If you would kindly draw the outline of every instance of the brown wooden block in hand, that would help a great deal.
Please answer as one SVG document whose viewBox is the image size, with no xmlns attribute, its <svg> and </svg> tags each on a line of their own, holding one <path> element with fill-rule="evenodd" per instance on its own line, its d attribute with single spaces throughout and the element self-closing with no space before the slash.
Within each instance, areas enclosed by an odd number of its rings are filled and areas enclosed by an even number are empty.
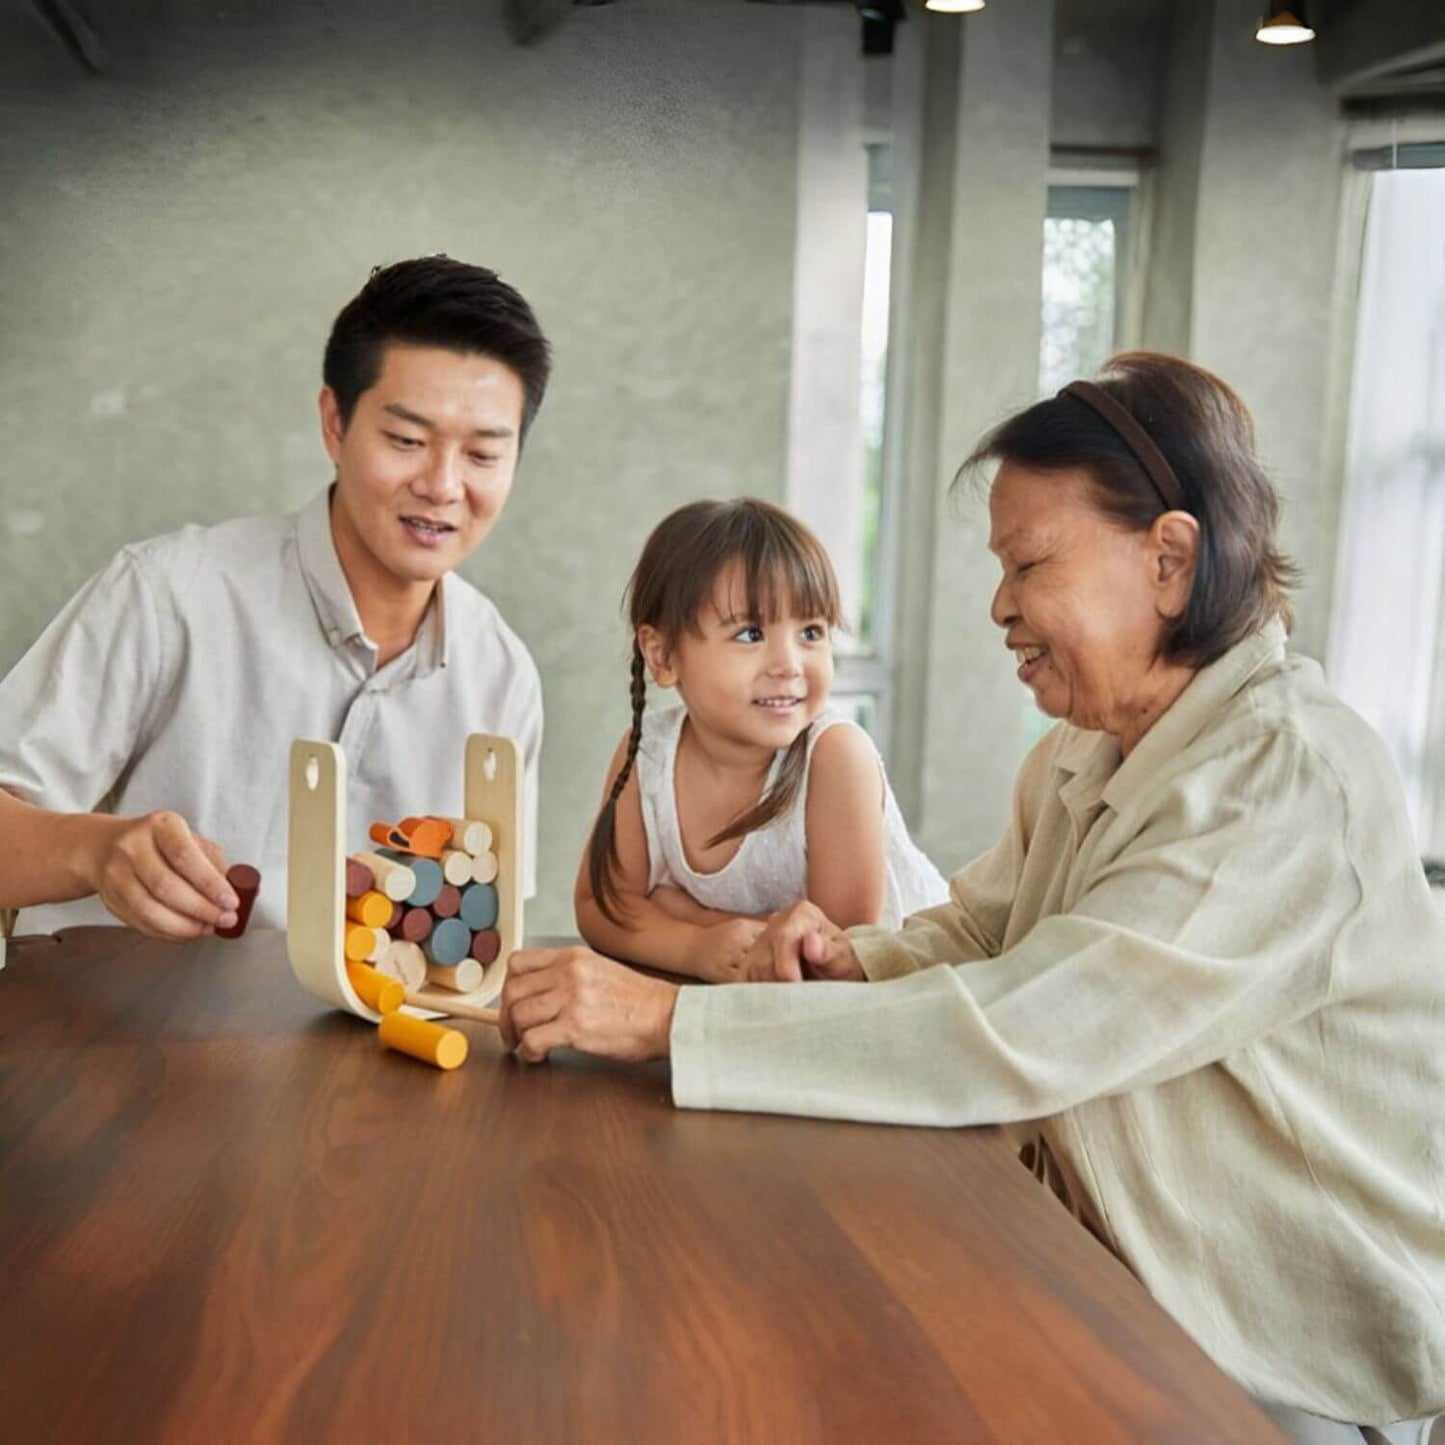
<svg viewBox="0 0 1445 1445">
<path fill-rule="evenodd" d="M 261 876 L 258 870 L 247 864 L 235 864 L 229 868 L 226 875 L 227 881 L 238 898 L 237 921 L 228 929 L 216 928 L 216 936 L 225 939 L 237 939 L 244 933 L 261 884 Z"/>
<path fill-rule="evenodd" d="M 469 1041 L 459 1031 L 401 1013 L 383 1015 L 378 1030 L 381 1040 L 387 1047 L 405 1053 L 442 1069 L 456 1069 L 466 1060 Z"/>
</svg>

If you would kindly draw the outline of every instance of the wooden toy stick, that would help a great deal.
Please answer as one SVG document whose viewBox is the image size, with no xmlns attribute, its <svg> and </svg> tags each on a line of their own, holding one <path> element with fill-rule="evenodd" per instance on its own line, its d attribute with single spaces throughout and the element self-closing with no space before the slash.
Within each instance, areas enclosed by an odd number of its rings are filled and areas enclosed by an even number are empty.
<svg viewBox="0 0 1445 1445">
<path fill-rule="evenodd" d="M 407 908 L 403 914 L 398 926 L 402 938 L 410 942 L 421 944 L 430 936 L 435 920 L 430 911 L 424 908 Z"/>
<path fill-rule="evenodd" d="M 423 947 L 430 963 L 444 966 L 455 966 L 468 955 L 472 934 L 466 924 L 455 918 L 438 920 Z"/>
<path fill-rule="evenodd" d="M 375 842 L 420 856 L 437 859 L 450 844 L 451 828 L 445 821 L 421 817 L 409 817 L 396 827 L 377 822 L 371 826 L 370 835 Z"/>
<path fill-rule="evenodd" d="M 435 900 L 445 882 L 440 865 L 436 860 L 419 857 L 407 857 L 389 850 L 384 850 L 382 856 L 389 861 L 395 862 L 407 867 L 414 881 L 414 887 L 405 900 L 411 907 L 429 907 Z"/>
<path fill-rule="evenodd" d="M 348 961 L 347 974 L 353 988 L 366 1005 L 382 1015 L 396 1012 L 403 1004 L 406 992 L 405 985 L 397 979 L 385 976 L 366 964 Z"/>
<path fill-rule="evenodd" d="M 384 930 L 359 923 L 348 923 L 344 937 L 344 952 L 347 959 L 354 962 L 375 961 L 392 942 Z"/>
<path fill-rule="evenodd" d="M 448 824 L 450 828 L 450 839 L 453 847 L 473 856 L 486 852 L 491 848 L 493 839 L 492 831 L 486 823 L 462 818 L 442 818 L 435 820 Z"/>
<path fill-rule="evenodd" d="M 348 898 L 355 898 L 374 889 L 374 879 L 370 869 L 354 858 L 347 858 L 345 866 L 345 890 Z"/>
<path fill-rule="evenodd" d="M 472 1003 L 462 998 L 448 999 L 440 1003 L 437 1000 L 408 992 L 407 1002 L 416 1006 L 432 1010 L 444 1008 L 449 1015 L 457 1018 L 484 1023 L 495 1027 L 499 1025 L 499 1010 Z"/>
<path fill-rule="evenodd" d="M 490 965 L 500 954 L 501 942 L 499 933 L 494 929 L 487 929 L 476 932 L 473 936 L 469 952 L 472 958 L 483 965 Z"/>
<path fill-rule="evenodd" d="M 474 880 L 474 859 L 472 855 L 459 849 L 449 849 L 443 852 L 440 860 L 446 882 L 458 887 L 464 886 Z"/>
<path fill-rule="evenodd" d="M 483 966 L 472 958 L 466 958 L 454 966 L 430 964 L 425 968 L 425 978 L 430 982 L 448 990 L 460 993 L 470 993 L 481 986 L 484 974 Z"/>
<path fill-rule="evenodd" d="M 393 902 L 379 891 L 369 890 L 358 897 L 347 899 L 347 917 L 353 921 L 374 928 L 386 929 L 390 922 L 394 906 Z"/>
<path fill-rule="evenodd" d="M 403 940 L 393 940 L 375 965 L 379 972 L 400 982 L 408 990 L 422 987 L 427 975 L 427 960 L 419 945 Z"/>
<path fill-rule="evenodd" d="M 459 910 L 460 917 L 469 929 L 476 931 L 491 929 L 497 925 L 499 910 L 499 900 L 496 888 L 490 884 L 471 884 L 461 895 Z"/>
<path fill-rule="evenodd" d="M 355 855 L 355 860 L 371 870 L 376 888 L 395 901 L 404 901 L 416 890 L 417 882 L 416 876 L 410 867 L 374 852 L 362 852 Z"/>
<path fill-rule="evenodd" d="M 474 857 L 473 863 L 472 880 L 476 883 L 485 885 L 491 884 L 496 880 L 499 870 L 499 862 L 495 852 L 486 851 Z"/>
<path fill-rule="evenodd" d="M 227 881 L 236 894 L 239 904 L 236 923 L 228 929 L 216 928 L 216 936 L 225 939 L 237 939 L 244 933 L 261 883 L 261 876 L 258 870 L 247 864 L 237 864 L 230 867 L 226 875 Z"/>
<path fill-rule="evenodd" d="M 373 822 L 368 829 L 368 836 L 374 842 L 383 847 L 399 849 L 405 851 L 408 847 L 408 841 L 404 832 L 398 827 L 380 822 Z"/>
<path fill-rule="evenodd" d="M 469 1046 L 465 1035 L 458 1031 L 402 1013 L 383 1014 L 378 1030 L 382 1042 L 388 1047 L 447 1070 L 458 1068 L 465 1060 Z"/>
</svg>

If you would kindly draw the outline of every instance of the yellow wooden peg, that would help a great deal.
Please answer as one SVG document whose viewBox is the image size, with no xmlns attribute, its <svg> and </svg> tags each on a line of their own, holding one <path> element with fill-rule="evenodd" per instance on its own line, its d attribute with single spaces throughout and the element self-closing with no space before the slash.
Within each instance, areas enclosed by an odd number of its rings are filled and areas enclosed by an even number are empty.
<svg viewBox="0 0 1445 1445">
<path fill-rule="evenodd" d="M 402 1005 L 405 998 L 405 987 L 401 982 L 384 976 L 375 969 L 363 963 L 347 961 L 347 975 L 352 987 L 366 1005 L 381 1015 L 394 1014 Z"/>
<path fill-rule="evenodd" d="M 465 1061 L 468 1050 L 468 1039 L 460 1031 L 398 1012 L 383 1015 L 378 1030 L 380 1038 L 386 1046 L 446 1070 L 455 1069 Z"/>
</svg>

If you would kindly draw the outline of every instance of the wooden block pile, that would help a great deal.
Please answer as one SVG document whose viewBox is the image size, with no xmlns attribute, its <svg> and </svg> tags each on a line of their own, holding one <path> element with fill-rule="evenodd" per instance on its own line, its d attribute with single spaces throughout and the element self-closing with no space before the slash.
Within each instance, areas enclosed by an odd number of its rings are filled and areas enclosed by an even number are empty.
<svg viewBox="0 0 1445 1445">
<path fill-rule="evenodd" d="M 466 1058 L 466 1038 L 461 1033 L 396 1012 L 412 993 L 429 983 L 462 995 L 481 987 L 485 966 L 497 959 L 501 944 L 497 927 L 499 904 L 496 882 L 499 864 L 488 825 L 474 820 L 426 816 L 405 818 L 399 824 L 373 823 L 368 834 L 377 847 L 346 859 L 344 948 L 351 985 L 367 1005 L 382 1015 L 381 1036 L 388 1045 L 445 1068 L 455 1068 Z"/>
</svg>

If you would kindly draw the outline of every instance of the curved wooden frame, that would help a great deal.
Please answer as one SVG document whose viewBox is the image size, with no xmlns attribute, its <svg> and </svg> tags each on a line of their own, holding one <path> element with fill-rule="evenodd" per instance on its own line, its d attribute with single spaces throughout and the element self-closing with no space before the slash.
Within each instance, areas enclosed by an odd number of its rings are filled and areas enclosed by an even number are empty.
<svg viewBox="0 0 1445 1445">
<path fill-rule="evenodd" d="M 291 747 L 289 774 L 287 944 L 292 971 L 302 986 L 320 999 L 376 1023 L 380 1017 L 357 996 L 347 976 L 343 948 L 346 842 L 346 758 L 339 746 L 328 742 L 297 738 Z M 410 1011 L 427 1016 L 447 1015 L 470 1016 L 500 995 L 509 956 L 521 942 L 523 905 L 519 867 L 523 837 L 521 756 L 515 741 L 500 736 L 473 734 L 467 740 L 464 759 L 464 817 L 489 824 L 497 857 L 498 927 L 501 943 L 496 961 L 486 966 L 480 988 L 462 995 L 429 985 L 408 995 Z"/>
</svg>

